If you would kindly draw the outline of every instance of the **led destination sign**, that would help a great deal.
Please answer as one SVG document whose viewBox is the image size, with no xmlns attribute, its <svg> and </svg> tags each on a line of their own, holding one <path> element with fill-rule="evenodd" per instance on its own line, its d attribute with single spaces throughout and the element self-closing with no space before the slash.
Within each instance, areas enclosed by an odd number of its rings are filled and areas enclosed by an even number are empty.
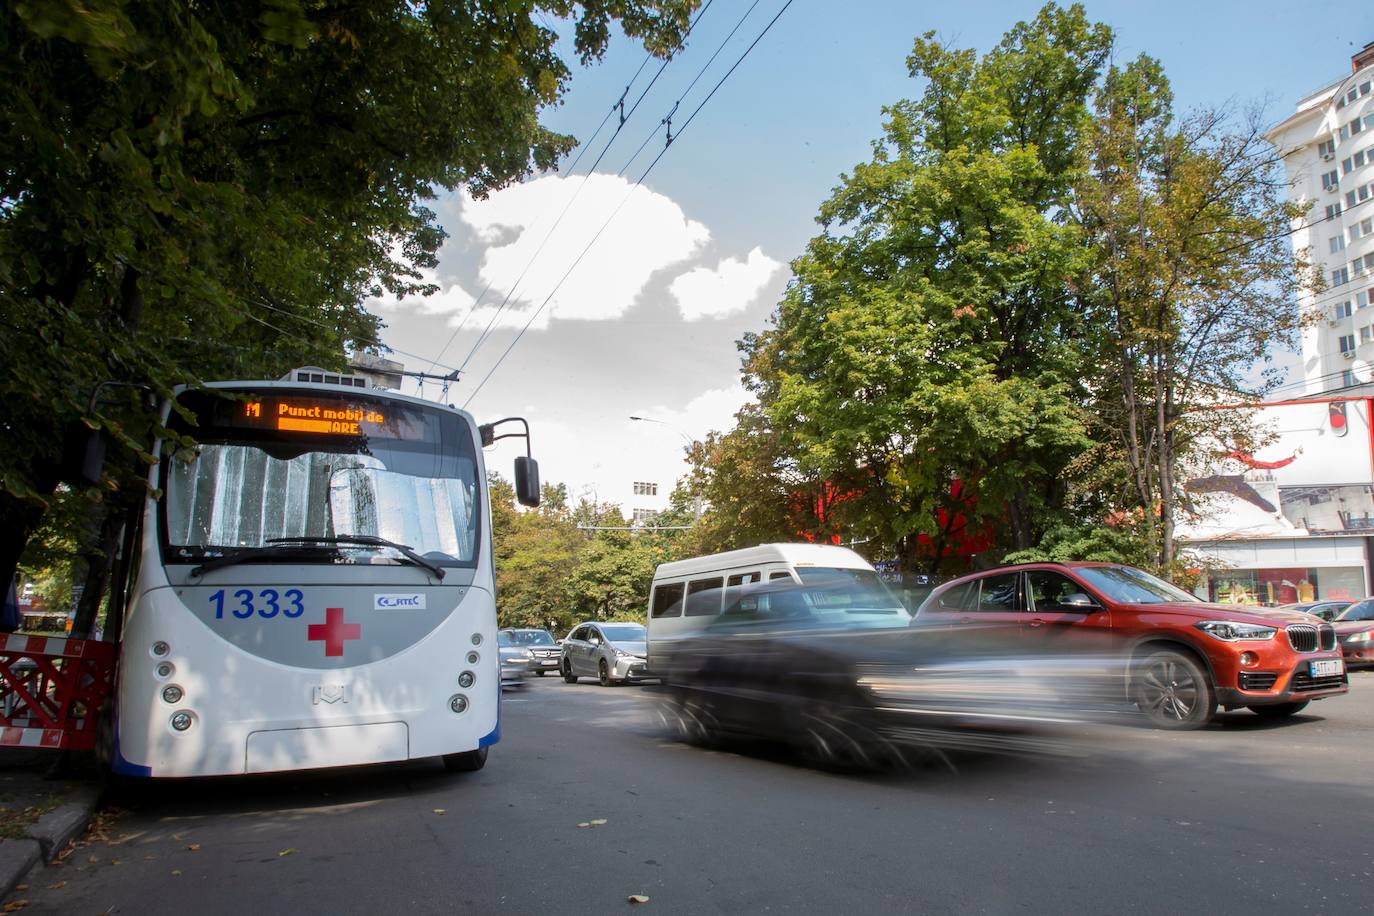
<svg viewBox="0 0 1374 916">
<path fill-rule="evenodd" d="M 265 421 L 277 430 L 327 434 L 361 435 L 373 432 L 387 421 L 387 417 L 380 411 L 353 404 L 307 401 L 300 399 L 281 399 L 267 403 L 265 411 L 263 401 L 253 400 L 243 404 L 243 418 L 253 425 L 259 425 L 258 421 Z"/>
</svg>

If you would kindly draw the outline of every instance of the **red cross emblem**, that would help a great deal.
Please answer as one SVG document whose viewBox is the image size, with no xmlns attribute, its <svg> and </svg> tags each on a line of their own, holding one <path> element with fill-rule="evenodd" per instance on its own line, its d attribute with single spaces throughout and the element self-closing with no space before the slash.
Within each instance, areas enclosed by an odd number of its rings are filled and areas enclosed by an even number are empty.
<svg viewBox="0 0 1374 916">
<path fill-rule="evenodd" d="M 309 624 L 308 629 L 308 641 L 324 640 L 325 644 L 325 656 L 342 656 L 344 652 L 344 641 L 360 639 L 361 633 L 361 625 L 357 623 L 343 623 L 344 608 L 330 607 L 326 609 L 326 622 L 322 624 Z"/>
</svg>

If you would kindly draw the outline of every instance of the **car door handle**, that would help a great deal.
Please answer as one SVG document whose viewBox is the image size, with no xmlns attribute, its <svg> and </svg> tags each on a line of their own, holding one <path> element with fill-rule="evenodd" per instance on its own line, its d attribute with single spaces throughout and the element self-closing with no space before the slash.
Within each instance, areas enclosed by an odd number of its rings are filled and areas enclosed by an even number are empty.
<svg viewBox="0 0 1374 916">
<path fill-rule="evenodd" d="M 1044 619 L 1036 618 L 1029 621 L 1029 626 L 1035 628 L 1043 626 L 1045 622 Z"/>
</svg>

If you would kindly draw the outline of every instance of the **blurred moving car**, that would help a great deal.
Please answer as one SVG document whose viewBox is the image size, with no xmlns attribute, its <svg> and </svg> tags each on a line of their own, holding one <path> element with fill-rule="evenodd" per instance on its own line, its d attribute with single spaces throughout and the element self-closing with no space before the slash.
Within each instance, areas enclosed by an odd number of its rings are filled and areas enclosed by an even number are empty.
<svg viewBox="0 0 1374 916">
<path fill-rule="evenodd" d="M 1332 623 L 1346 663 L 1351 666 L 1374 665 L 1374 598 L 1367 598 L 1350 606 Z"/>
<path fill-rule="evenodd" d="M 917 611 L 917 624 L 950 627 L 974 624 L 997 628 L 1024 640 L 1028 646 L 1059 642 L 1068 649 L 1077 636 L 1102 631 L 1123 642 L 1130 659 L 1129 696 L 1156 727 L 1180 729 L 1199 728 L 1211 720 L 1219 704 L 1227 710 L 1244 707 L 1271 719 L 1293 715 L 1315 700 L 1347 692 L 1348 680 L 1333 626 L 1301 612 L 1211 604 L 1132 566 L 1100 563 L 1043 563 L 1001 568 L 957 579 L 938 587 Z"/>
<path fill-rule="evenodd" d="M 1350 600 L 1329 599 L 1315 601 L 1292 603 L 1278 606 L 1276 610 L 1308 613 L 1330 623 L 1352 604 Z"/>
<path fill-rule="evenodd" d="M 532 628 L 508 628 L 499 632 L 508 636 L 513 646 L 528 648 L 531 656 L 530 670 L 537 676 L 542 677 L 547 671 L 558 672 L 561 654 L 560 644 L 548 630 Z"/>
<path fill-rule="evenodd" d="M 501 686 L 522 686 L 533 662 L 532 654 L 528 648 L 516 645 L 508 631 L 498 631 L 497 642 L 500 664 Z"/>
<path fill-rule="evenodd" d="M 645 663 L 646 635 L 645 627 L 641 624 L 620 622 L 594 623 L 588 622 L 575 627 L 565 639 L 562 646 L 560 669 L 566 683 L 576 683 L 580 676 L 596 676 L 602 686 L 635 681 L 649 677 Z"/>
<path fill-rule="evenodd" d="M 774 582 L 729 589 L 724 612 L 701 631 L 665 641 L 655 651 L 671 700 L 663 715 L 684 739 L 710 743 L 733 737 L 785 742 L 813 763 L 862 767 L 913 762 L 919 755 L 956 750 L 1037 751 L 1068 723 L 1099 719 L 1120 707 L 1121 659 L 1080 651 L 1070 654 L 1028 651 L 1025 642 L 979 628 L 913 628 L 896 598 L 852 584 L 807 585 Z"/>
</svg>

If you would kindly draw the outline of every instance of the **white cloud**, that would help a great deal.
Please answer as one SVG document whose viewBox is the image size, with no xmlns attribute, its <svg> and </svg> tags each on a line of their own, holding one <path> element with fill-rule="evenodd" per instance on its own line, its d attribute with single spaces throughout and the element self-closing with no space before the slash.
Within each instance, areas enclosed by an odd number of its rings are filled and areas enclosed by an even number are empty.
<svg viewBox="0 0 1374 916">
<path fill-rule="evenodd" d="M 546 328 L 551 313 L 563 319 L 606 320 L 617 318 L 629 310 L 655 272 L 693 258 L 711 238 L 705 225 L 689 219 L 672 199 L 614 176 L 595 174 L 588 177 L 544 177 L 497 192 L 484 201 L 463 197 L 459 217 L 485 246 L 479 272 L 481 283 L 491 287 L 470 323 L 484 328 L 508 295 L 511 301 L 496 319 L 495 327 L 523 327 L 576 261 L 576 266 L 533 325 Z M 595 235 L 596 241 L 578 263 L 579 254 Z"/>
<path fill-rule="evenodd" d="M 714 270 L 707 267 L 697 267 L 678 276 L 671 284 L 670 291 L 677 302 L 682 315 L 688 321 L 725 317 L 742 312 L 754 301 L 778 270 L 783 267 L 782 263 L 765 255 L 760 247 L 755 247 L 744 260 L 733 258 L 724 258 Z"/>
</svg>

